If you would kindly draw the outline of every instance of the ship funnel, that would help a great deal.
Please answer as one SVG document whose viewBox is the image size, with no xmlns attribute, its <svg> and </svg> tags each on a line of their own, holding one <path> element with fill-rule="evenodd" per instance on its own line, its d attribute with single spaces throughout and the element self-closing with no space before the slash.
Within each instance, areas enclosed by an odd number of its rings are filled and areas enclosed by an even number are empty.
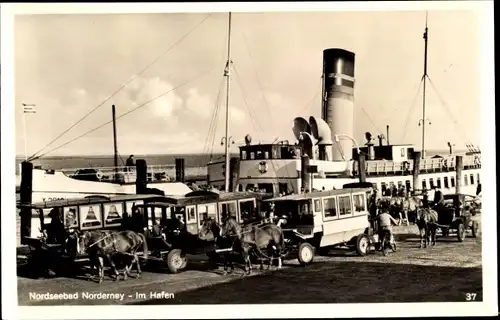
<svg viewBox="0 0 500 320">
<path fill-rule="evenodd" d="M 296 139 L 300 141 L 300 137 L 303 132 L 311 133 L 311 128 L 307 120 L 301 117 L 298 117 L 294 119 L 294 125 L 292 129 L 293 132 Z"/>
<path fill-rule="evenodd" d="M 334 48 L 332 49 L 327 49 L 323 51 L 323 95 L 322 118 L 328 125 L 331 131 L 331 138 L 335 135 L 342 134 L 352 137 L 354 134 L 354 85 L 355 81 L 354 76 L 355 54 L 349 51 L 341 49 Z M 344 161 L 343 154 L 352 156 L 353 143 L 349 138 L 338 142 L 333 149 L 332 154 L 332 160 L 337 161 Z"/>
<path fill-rule="evenodd" d="M 333 143 L 331 134 L 331 130 L 327 123 L 323 119 L 310 116 L 309 121 L 311 127 L 311 131 L 315 139 L 317 140 L 319 160 L 323 160 L 332 161 L 332 145 Z"/>
</svg>

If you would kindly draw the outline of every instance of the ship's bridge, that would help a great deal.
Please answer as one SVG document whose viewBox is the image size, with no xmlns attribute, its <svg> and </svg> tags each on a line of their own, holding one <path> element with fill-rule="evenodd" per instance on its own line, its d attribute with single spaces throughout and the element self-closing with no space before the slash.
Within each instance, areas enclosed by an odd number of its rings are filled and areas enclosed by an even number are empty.
<svg viewBox="0 0 500 320">
<path fill-rule="evenodd" d="M 286 142 L 282 142 L 277 144 L 267 144 L 247 145 L 240 147 L 240 161 L 251 160 L 278 159 L 300 159 L 301 153 L 301 148 L 297 145 L 290 144 Z"/>
</svg>

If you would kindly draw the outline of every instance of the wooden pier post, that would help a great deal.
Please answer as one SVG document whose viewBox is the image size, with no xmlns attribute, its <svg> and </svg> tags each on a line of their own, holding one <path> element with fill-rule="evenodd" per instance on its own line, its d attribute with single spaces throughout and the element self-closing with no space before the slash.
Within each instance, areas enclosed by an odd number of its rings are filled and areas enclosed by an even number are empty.
<svg viewBox="0 0 500 320">
<path fill-rule="evenodd" d="M 175 161 L 176 177 L 176 181 L 184 183 L 185 181 L 185 159 L 183 158 L 176 158 Z"/>
<path fill-rule="evenodd" d="M 361 183 L 365 183 L 366 181 L 366 169 L 365 154 L 361 153 L 359 153 L 358 156 L 358 164 L 359 182 Z"/>
<path fill-rule="evenodd" d="M 456 194 L 460 194 L 462 191 L 462 187 L 461 189 L 462 183 L 462 179 L 463 161 L 463 157 L 457 154 L 456 159 L 456 177 L 455 175 L 456 183 Z M 456 216 L 460 216 L 461 208 L 463 204 L 461 204 L 459 198 L 457 197 L 456 199 L 457 203 L 455 203 L 455 214 Z"/>
<path fill-rule="evenodd" d="M 419 170 L 420 166 L 421 152 L 414 152 L 413 157 L 413 190 L 412 195 L 415 195 L 418 188 L 418 182 Z"/>
<path fill-rule="evenodd" d="M 136 194 L 146 194 L 148 193 L 147 186 L 147 164 L 145 160 L 143 159 L 137 159 L 136 164 Z"/>
<path fill-rule="evenodd" d="M 457 154 L 456 159 L 456 194 L 457 194 L 461 193 L 462 179 L 463 161 L 463 157 Z"/>
<path fill-rule="evenodd" d="M 310 160 L 309 156 L 307 154 L 303 154 L 301 157 L 301 188 L 304 189 L 304 192 L 307 192 L 307 190 L 311 191 L 310 175 L 308 171 Z M 300 190 L 299 191 L 299 193 L 303 193 Z"/>
<path fill-rule="evenodd" d="M 26 205 L 30 205 L 32 202 L 32 195 L 33 173 L 33 163 L 25 161 L 21 165 L 21 172 L 20 195 L 20 203 Z M 31 208 L 22 208 L 20 212 L 21 223 L 20 230 L 21 244 L 26 244 L 24 238 L 31 237 L 32 212 Z"/>
</svg>

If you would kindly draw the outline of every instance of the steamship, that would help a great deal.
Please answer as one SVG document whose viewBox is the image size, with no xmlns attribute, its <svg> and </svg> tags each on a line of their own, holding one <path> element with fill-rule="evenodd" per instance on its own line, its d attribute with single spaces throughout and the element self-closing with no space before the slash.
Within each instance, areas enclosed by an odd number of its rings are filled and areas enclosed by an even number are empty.
<svg viewBox="0 0 500 320">
<path fill-rule="evenodd" d="M 312 116 L 308 119 L 298 117 L 293 120 L 293 131 L 296 141 L 284 141 L 268 144 L 252 144 L 251 137 L 247 134 L 244 146 L 239 147 L 239 157 L 231 159 L 229 163 L 229 181 L 226 181 L 225 173 L 226 163 L 222 161 L 208 164 L 208 184 L 222 188 L 228 183 L 230 191 L 241 191 L 251 189 L 263 190 L 276 194 L 300 193 L 309 190 L 328 190 L 341 188 L 346 184 L 359 182 L 359 155 L 363 153 L 363 166 L 365 181 L 374 184 L 382 193 L 403 186 L 408 190 L 428 190 L 429 196 L 433 196 L 435 188 L 439 188 L 443 194 L 454 194 L 459 183 L 461 193 L 475 195 L 480 182 L 481 162 L 481 152 L 472 146 L 461 158 L 463 163 L 459 164 L 450 144 L 450 154 L 430 157 L 425 156 L 425 148 L 418 153 L 414 146 L 409 144 L 383 144 L 384 136 L 379 134 L 379 142 L 376 146 L 370 133 L 366 133 L 367 143 L 360 147 L 353 137 L 354 111 L 354 75 L 355 53 L 342 49 L 332 48 L 323 51 L 323 102 L 320 119 Z M 418 166 L 418 179 L 413 179 L 414 165 Z M 424 36 L 427 45 L 427 27 Z"/>
<path fill-rule="evenodd" d="M 355 53 L 343 49 L 333 48 L 323 51 L 322 87 L 323 87 L 321 118 L 311 117 L 307 119 L 298 117 L 293 120 L 293 131 L 296 141 L 282 141 L 268 144 L 254 143 L 248 134 L 245 138 L 245 145 L 239 147 L 239 157 L 230 158 L 228 146 L 224 161 L 208 163 L 206 184 L 227 191 L 261 190 L 276 195 L 293 192 L 298 193 L 313 190 L 341 188 L 346 184 L 359 181 L 359 155 L 363 153 L 362 174 L 382 192 L 393 187 L 405 186 L 407 190 L 430 190 L 430 197 L 434 187 L 439 187 L 444 194 L 455 193 L 458 184 L 462 193 L 474 195 L 480 182 L 481 162 L 481 152 L 473 148 L 461 158 L 463 163 L 458 165 L 454 154 L 426 157 L 424 147 L 419 153 L 411 144 L 383 144 L 384 139 L 380 135 L 378 145 L 374 144 L 371 134 L 366 133 L 367 143 L 361 147 L 353 138 L 354 128 L 354 79 Z M 135 193 L 135 170 L 114 167 L 105 169 L 110 179 L 94 174 L 88 175 L 80 168 L 80 174 L 69 175 L 61 171 L 33 168 L 32 173 L 32 202 L 100 194 L 107 195 Z M 164 178 L 165 166 L 147 166 L 150 186 L 170 195 L 184 195 L 192 190 L 184 183 L 184 166 L 182 161 L 176 165 L 176 182 L 166 182 Z M 225 76 L 229 82 L 231 59 L 228 53 Z M 414 181 L 413 174 L 415 164 L 419 170 L 418 178 Z M 427 59 L 427 26 L 424 37 L 426 43 L 425 62 Z M 228 111 L 228 93 L 226 104 L 226 114 Z M 228 132 L 226 123 L 226 141 L 228 141 Z M 231 37 L 229 28 L 228 42 Z M 425 91 L 423 105 L 425 109 Z"/>
</svg>

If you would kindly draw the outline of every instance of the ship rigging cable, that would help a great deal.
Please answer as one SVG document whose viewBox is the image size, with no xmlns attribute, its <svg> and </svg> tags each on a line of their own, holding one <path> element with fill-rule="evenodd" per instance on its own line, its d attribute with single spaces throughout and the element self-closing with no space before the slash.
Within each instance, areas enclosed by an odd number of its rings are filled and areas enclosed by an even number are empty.
<svg viewBox="0 0 500 320">
<path fill-rule="evenodd" d="M 220 107 L 220 100 L 223 84 L 224 86 L 224 79 L 222 76 L 221 82 L 219 86 L 214 107 L 209 125 L 209 128 L 205 142 L 204 149 L 203 148 L 204 153 L 210 153 L 210 157 L 209 160 L 211 160 L 211 154 L 215 140 L 215 136 L 217 125 Z M 210 147 L 210 142 L 212 147 L 211 149 Z"/>
<path fill-rule="evenodd" d="M 405 126 L 404 126 L 402 134 L 402 140 L 403 142 L 406 136 L 407 129 L 409 122 L 411 116 L 415 107 L 423 82 L 423 79 L 425 78 L 422 77 L 419 84 L 417 91 L 417 92 L 410 107 L 410 109 L 406 118 Z"/>
<path fill-rule="evenodd" d="M 252 122 L 252 124 L 256 132 L 258 131 L 257 127 L 260 127 L 263 132 L 263 127 L 257 117 L 254 111 L 250 105 L 247 100 L 246 95 L 241 79 L 241 77 L 238 72 L 235 65 L 233 63 L 233 67 L 236 75 L 236 78 L 242 92 L 243 97 L 244 101 Z M 279 168 L 277 166 L 274 161 L 270 161 L 271 164 L 273 168 L 273 170 L 277 172 Z M 285 165 L 284 169 L 285 168 L 287 175 L 290 175 L 289 169 Z"/>
<path fill-rule="evenodd" d="M 205 159 L 205 163 L 211 162 L 213 157 L 213 152 L 215 143 L 216 133 L 218 123 L 219 119 L 219 114 L 221 106 L 220 101 L 222 90 L 225 80 L 224 73 L 225 75 L 225 68 L 222 68 L 223 72 L 221 75 L 221 82 L 218 91 L 210 124 L 204 149 L 206 152 L 207 157 Z M 226 51 L 228 42 L 228 38 L 229 34 L 225 34 L 223 45 L 221 64 L 224 65 L 226 64 Z"/>
<path fill-rule="evenodd" d="M 268 102 L 264 93 L 263 87 L 261 83 L 260 78 L 258 74 L 257 69 L 253 60 L 252 54 L 248 44 L 247 38 L 245 33 L 244 31 L 242 32 L 245 45 L 248 55 L 249 55 L 251 64 L 253 68 L 257 83 L 261 92 L 263 98 L 267 113 L 268 113 L 271 124 L 273 124 L 274 123 L 271 111 L 270 110 Z"/>
<path fill-rule="evenodd" d="M 215 68 L 213 67 L 208 70 L 200 74 L 195 77 L 190 79 L 171 89 L 153 98 L 146 102 L 141 104 L 115 118 L 117 120 L 141 108 L 162 97 L 176 90 L 181 87 L 186 85 L 194 81 L 211 72 Z M 38 156 L 31 159 L 30 161 L 38 159 L 42 157 L 47 154 L 59 149 L 89 134 L 98 130 L 112 122 L 112 120 L 110 120 L 97 127 L 94 128 L 81 135 L 80 135 L 73 139 L 54 148 L 53 148 L 46 152 Z"/>
<path fill-rule="evenodd" d="M 145 72 L 156 63 L 193 32 L 207 20 L 207 19 L 213 14 L 209 13 L 196 25 L 180 38 L 160 55 L 144 68 L 136 74 L 124 84 L 121 86 L 103 101 L 95 107 L 83 117 L 77 121 L 67 129 L 65 130 L 42 148 L 34 153 L 27 161 L 31 161 L 37 159 L 42 157 L 36 155 L 51 145 L 65 134 L 76 126 L 84 120 L 102 106 L 113 97 L 125 88 L 132 82 Z"/>
<path fill-rule="evenodd" d="M 435 92 L 443 107 L 448 113 L 451 118 L 451 119 L 458 130 L 457 130 L 468 143 L 472 143 L 468 136 L 465 132 L 467 127 L 465 126 L 460 127 L 458 121 L 456 120 L 447 104 L 441 96 L 438 91 L 432 80 L 428 77 L 427 77 L 431 85 Z"/>
</svg>

